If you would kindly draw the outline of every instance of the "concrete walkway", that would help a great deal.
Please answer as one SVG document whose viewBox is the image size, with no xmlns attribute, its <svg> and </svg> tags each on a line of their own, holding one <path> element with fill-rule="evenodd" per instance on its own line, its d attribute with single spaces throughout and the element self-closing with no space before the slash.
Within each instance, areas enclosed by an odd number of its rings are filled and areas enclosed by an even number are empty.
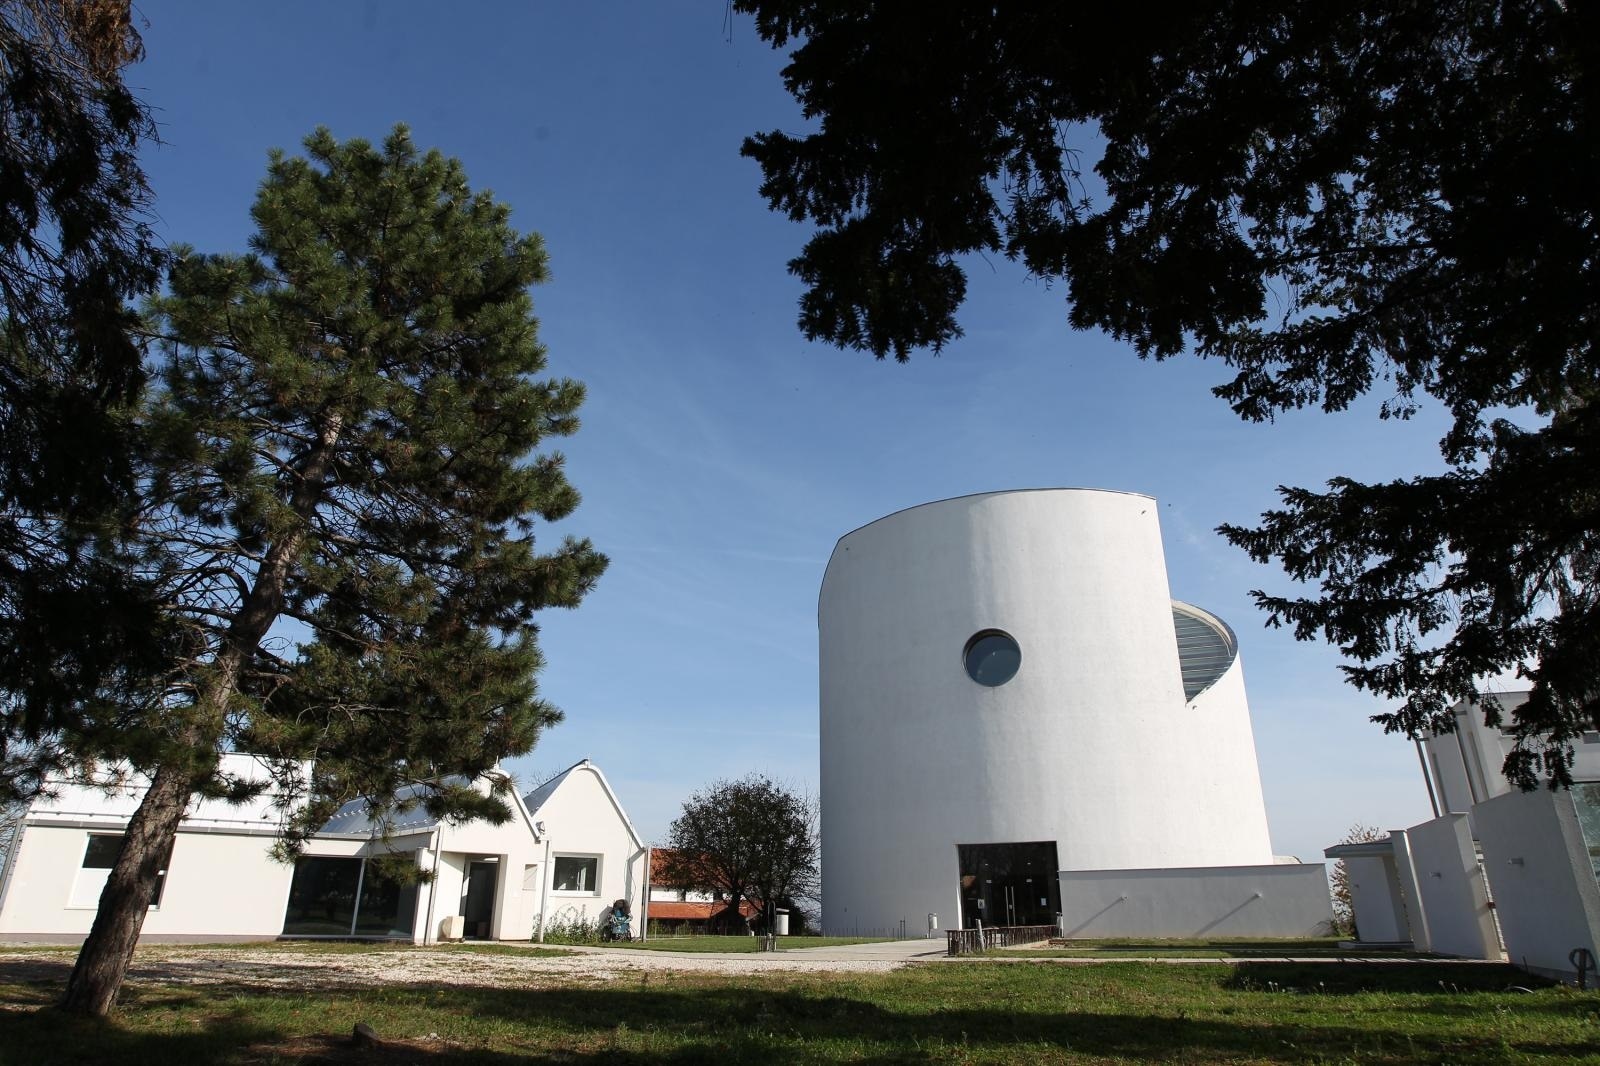
<svg viewBox="0 0 1600 1066">
<path fill-rule="evenodd" d="M 811 963 L 862 962 L 905 963 L 946 958 L 946 941 L 942 938 L 932 939 L 913 939 L 849 945 L 804 948 L 786 946 L 800 942 L 794 939 L 779 941 L 782 946 L 778 952 L 697 952 L 581 945 L 550 945 L 564 950 L 581 953 L 636 957 L 645 956 L 661 958 L 712 961 L 721 959 L 749 961 L 761 959 L 799 961 Z"/>
<path fill-rule="evenodd" d="M 920 961 L 946 957 L 946 940 L 943 936 L 931 939 L 912 939 L 826 947 L 785 947 L 781 953 L 790 957 L 832 961 L 897 961 L 901 962 Z"/>
<path fill-rule="evenodd" d="M 1009 955 L 1002 949 L 980 955 L 942 956 L 942 960 L 951 963 L 987 963 L 1065 965 L 1086 965 L 1090 966 L 1126 963 L 1174 965 L 1228 965 L 1277 964 L 1342 965 L 1346 964 L 1381 965 L 1408 965 L 1431 964 L 1504 966 L 1504 960 L 1488 960 L 1442 957 L 1344 955 L 1340 956 L 1232 956 L 1188 957 L 1166 956 L 1053 956 L 1037 957 Z"/>
<path fill-rule="evenodd" d="M 848 963 L 912 964 L 917 963 L 1047 965 L 1092 966 L 1125 963 L 1156 963 L 1166 965 L 1238 965 L 1292 963 L 1318 965 L 1361 964 L 1392 965 L 1406 964 L 1503 965 L 1503 962 L 1440 957 L 1349 954 L 1333 956 L 1266 955 L 1239 957 L 1216 956 L 1196 957 L 1158 956 L 1026 956 L 998 948 L 980 955 L 947 956 L 944 937 L 809 948 L 786 946 L 776 953 L 741 953 L 691 952 L 629 948 L 559 945 L 565 950 L 588 954 L 694 960 L 713 970 L 720 959 L 745 965 L 782 962 L 815 964 Z"/>
</svg>

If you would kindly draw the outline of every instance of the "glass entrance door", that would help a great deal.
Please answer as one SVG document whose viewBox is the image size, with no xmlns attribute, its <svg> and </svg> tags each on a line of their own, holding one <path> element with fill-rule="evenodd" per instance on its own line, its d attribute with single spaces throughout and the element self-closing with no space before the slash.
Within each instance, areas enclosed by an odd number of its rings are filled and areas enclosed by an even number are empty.
<svg viewBox="0 0 1600 1066">
<path fill-rule="evenodd" d="M 461 913 L 464 918 L 465 936 L 470 939 L 490 939 L 496 892 L 496 882 L 499 866 L 497 862 L 481 861 L 471 861 L 468 867 L 463 890 Z"/>
<path fill-rule="evenodd" d="M 1052 925 L 1059 910 L 1059 886 L 1056 845 L 1054 841 L 972 844 L 957 845 L 961 884 L 962 926 L 973 929 L 980 921 L 987 926 Z"/>
</svg>

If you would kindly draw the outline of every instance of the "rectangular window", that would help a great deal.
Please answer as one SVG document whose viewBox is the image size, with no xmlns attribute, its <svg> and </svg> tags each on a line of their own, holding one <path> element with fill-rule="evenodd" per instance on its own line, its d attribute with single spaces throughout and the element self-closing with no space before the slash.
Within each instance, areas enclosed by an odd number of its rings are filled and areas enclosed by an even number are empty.
<svg viewBox="0 0 1600 1066">
<path fill-rule="evenodd" d="M 88 838 L 80 868 L 72 890 L 69 906 L 77 908 L 97 908 L 103 890 L 122 847 L 125 834 L 90 834 Z M 150 908 L 160 906 L 171 851 L 162 863 L 151 895 Z"/>
<path fill-rule="evenodd" d="M 390 938 L 411 938 L 414 930 L 417 895 L 416 883 L 404 884 L 383 875 L 378 867 L 360 858 L 302 857 L 296 861 L 283 928 L 283 935 Z"/>
<path fill-rule="evenodd" d="M 283 929 L 285 935 L 351 936 L 362 860 L 357 858 L 302 857 L 296 862 Z"/>
<path fill-rule="evenodd" d="M 554 859 L 554 891 L 579 893 L 598 894 L 598 857 L 559 856 Z"/>
<path fill-rule="evenodd" d="M 1600 883 L 1600 782 L 1576 783 L 1571 792 L 1580 828 L 1596 880 Z"/>
<path fill-rule="evenodd" d="M 383 875 L 378 867 L 369 861 L 366 866 L 357 909 L 357 918 L 354 931 L 358 936 L 410 938 L 414 934 L 417 883 L 404 884 Z"/>
</svg>

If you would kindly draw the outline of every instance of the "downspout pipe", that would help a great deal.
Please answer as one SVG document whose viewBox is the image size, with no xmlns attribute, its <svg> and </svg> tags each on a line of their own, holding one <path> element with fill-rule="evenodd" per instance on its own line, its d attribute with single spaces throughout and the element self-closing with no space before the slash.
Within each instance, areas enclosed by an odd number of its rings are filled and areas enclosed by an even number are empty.
<svg viewBox="0 0 1600 1066">
<path fill-rule="evenodd" d="M 437 882 L 441 862 L 442 840 L 444 832 L 444 823 L 442 819 L 434 835 L 433 865 L 432 865 L 427 913 L 427 923 L 424 930 L 424 946 L 435 942 L 437 925 L 436 904 Z"/>
<path fill-rule="evenodd" d="M 550 868 L 550 841 L 547 834 L 545 842 L 544 867 L 541 888 L 540 917 L 537 941 L 542 944 L 545 939 L 545 930 L 548 920 L 548 915 L 547 911 L 549 887 L 552 874 Z"/>
<path fill-rule="evenodd" d="M 640 942 L 648 940 L 648 915 L 651 889 L 652 861 L 652 848 L 648 845 L 643 849 L 644 861 L 643 892 L 642 897 L 640 920 Z"/>
</svg>

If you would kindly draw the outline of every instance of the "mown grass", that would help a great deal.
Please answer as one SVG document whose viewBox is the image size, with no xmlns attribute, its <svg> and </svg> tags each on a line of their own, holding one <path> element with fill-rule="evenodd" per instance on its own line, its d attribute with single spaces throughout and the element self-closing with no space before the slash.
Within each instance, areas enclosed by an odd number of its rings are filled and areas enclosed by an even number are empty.
<svg viewBox="0 0 1600 1066">
<path fill-rule="evenodd" d="M 748 936 L 721 936 L 704 935 L 680 937 L 651 937 L 648 941 L 604 945 L 610 947 L 679 952 L 739 953 L 751 953 L 760 951 L 763 938 Z M 790 950 L 884 942 L 884 938 L 875 938 L 806 936 L 802 937 L 779 937 L 779 949 L 785 951 Z"/>
<path fill-rule="evenodd" d="M 1393 949 L 1359 949 L 1341 948 L 1338 938 L 1266 939 L 1231 938 L 1214 939 L 1107 938 L 1075 940 L 1064 946 L 1004 949 L 1007 956 L 1037 957 L 1172 958 L 1317 958 L 1430 957 Z"/>
<path fill-rule="evenodd" d="M 60 1063 L 518 1062 L 759 1063 L 763 1066 L 830 1062 L 1069 1063 L 1570 1063 L 1600 1060 L 1600 997 L 1556 986 L 1516 992 L 1530 980 L 1512 968 L 1487 966 L 1237 963 L 1229 966 L 1116 963 L 1093 966 L 930 964 L 884 974 L 773 974 L 751 977 L 650 973 L 609 982 L 575 980 L 536 989 L 392 986 L 283 993 L 243 987 L 132 983 L 116 1020 L 99 1024 L 65 1018 L 48 1008 L 60 991 L 61 974 L 29 982 L 0 980 L 0 1061 L 46 1065 Z M 387 1043 L 373 1051 L 348 1048 L 347 1036 L 358 1021 L 370 1024 Z"/>
</svg>

